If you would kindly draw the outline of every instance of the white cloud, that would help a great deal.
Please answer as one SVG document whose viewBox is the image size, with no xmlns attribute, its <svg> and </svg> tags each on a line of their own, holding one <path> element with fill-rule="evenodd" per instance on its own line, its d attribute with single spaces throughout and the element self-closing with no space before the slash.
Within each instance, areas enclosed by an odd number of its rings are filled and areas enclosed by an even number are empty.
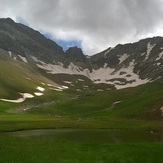
<svg viewBox="0 0 163 163">
<path fill-rule="evenodd" d="M 46 33 L 51 33 L 54 38 L 62 40 L 76 40 L 80 41 L 83 49 L 85 53 L 90 55 L 96 53 L 105 49 L 110 46 L 114 46 L 119 43 L 124 43 L 136 41 L 144 37 L 152 36 L 157 35 L 163 35 L 163 26 L 162 22 L 163 8 L 162 9 L 163 4 L 162 0 L 104 0 L 45 0 L 36 0 L 32 1 L 26 0 L 0 0 L 1 5 L 0 8 L 0 17 L 10 17 L 16 20 L 24 19 L 25 22 L 34 29 L 42 31 Z"/>
</svg>

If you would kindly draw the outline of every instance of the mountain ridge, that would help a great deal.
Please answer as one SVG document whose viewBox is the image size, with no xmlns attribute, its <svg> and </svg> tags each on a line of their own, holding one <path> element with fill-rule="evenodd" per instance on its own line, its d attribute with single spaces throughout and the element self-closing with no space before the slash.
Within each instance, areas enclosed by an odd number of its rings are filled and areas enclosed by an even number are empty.
<svg viewBox="0 0 163 163">
<path fill-rule="evenodd" d="M 114 48 L 110 48 L 110 47 L 103 51 L 89 57 L 83 54 L 81 48 L 75 47 L 70 47 L 65 53 L 61 47 L 53 41 L 47 38 L 39 32 L 34 30 L 29 27 L 19 23 L 15 23 L 12 19 L 8 18 L 6 19 L 0 19 L 0 48 L 8 52 L 9 56 L 19 60 L 20 60 L 29 64 L 35 64 L 39 68 L 49 74 L 71 74 L 83 75 L 90 79 L 95 83 L 104 83 L 114 85 L 118 89 L 135 86 L 149 82 L 157 79 L 163 76 L 163 37 L 158 37 L 148 38 L 137 41 L 139 42 L 124 44 L 117 44 Z"/>
</svg>

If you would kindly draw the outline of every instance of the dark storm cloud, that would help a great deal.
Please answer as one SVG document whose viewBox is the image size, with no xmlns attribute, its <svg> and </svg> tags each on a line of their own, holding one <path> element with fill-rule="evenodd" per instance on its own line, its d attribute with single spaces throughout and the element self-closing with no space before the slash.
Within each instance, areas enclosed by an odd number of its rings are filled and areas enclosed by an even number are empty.
<svg viewBox="0 0 163 163">
<path fill-rule="evenodd" d="M 73 40 L 80 40 L 82 44 L 84 51 L 88 54 L 92 54 L 111 46 L 121 43 L 133 41 L 137 40 L 143 37 L 150 36 L 155 33 L 162 30 L 163 25 L 162 21 L 163 13 L 163 4 L 162 0 L 45 0 L 35 0 L 31 1 L 27 0 L 0 0 L 1 4 L 0 9 L 4 8 L 6 12 L 6 16 L 10 16 L 15 19 L 20 17 L 26 21 L 30 26 L 36 29 L 53 34 L 54 37 L 58 39 Z M 1 9 L 0 16 L 5 16 L 5 14 Z"/>
</svg>

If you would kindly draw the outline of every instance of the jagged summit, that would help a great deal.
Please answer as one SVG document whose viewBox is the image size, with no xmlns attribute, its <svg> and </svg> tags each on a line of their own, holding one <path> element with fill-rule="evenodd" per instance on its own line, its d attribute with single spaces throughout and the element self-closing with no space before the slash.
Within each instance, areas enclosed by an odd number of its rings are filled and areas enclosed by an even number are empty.
<svg viewBox="0 0 163 163">
<path fill-rule="evenodd" d="M 79 75 L 83 75 L 91 80 L 95 83 L 105 83 L 113 85 L 117 88 L 122 88 L 140 85 L 157 79 L 163 76 L 163 38 L 159 37 L 147 38 L 134 43 L 123 44 L 119 44 L 113 48 L 109 48 L 99 53 L 89 57 L 85 56 L 80 48 L 76 47 L 70 47 L 65 53 L 61 47 L 37 31 L 24 25 L 19 23 L 15 23 L 12 19 L 8 18 L 6 19 L 0 19 L 0 49 L 6 50 L 10 57 L 27 63 L 28 64 L 34 64 L 38 67 L 44 71 L 49 74 L 63 74 L 70 75 L 74 74 Z"/>
<path fill-rule="evenodd" d="M 9 17 L 5 18 L 0 18 L 0 21 L 4 21 L 6 24 L 6 22 L 9 23 L 15 23 L 14 20 Z"/>
<path fill-rule="evenodd" d="M 15 23 L 12 19 L 8 18 L 6 19 L 0 19 L 0 48 L 1 48 L 7 51 L 11 51 L 11 52 L 24 57 L 27 55 L 30 55 L 46 60 L 47 62 L 51 60 L 51 58 L 57 59 L 56 55 L 57 56 L 60 56 L 64 54 L 62 47 L 61 47 L 54 42 L 49 39 L 48 39 L 43 35 L 37 31 L 33 30 L 33 29 L 28 27 L 24 25 L 19 23 Z"/>
</svg>

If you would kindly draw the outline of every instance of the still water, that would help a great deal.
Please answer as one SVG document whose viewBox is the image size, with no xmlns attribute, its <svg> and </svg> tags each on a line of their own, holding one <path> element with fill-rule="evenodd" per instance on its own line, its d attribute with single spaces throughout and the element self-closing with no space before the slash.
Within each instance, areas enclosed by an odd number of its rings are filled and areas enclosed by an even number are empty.
<svg viewBox="0 0 163 163">
<path fill-rule="evenodd" d="M 120 143 L 139 142 L 146 142 L 163 141 L 163 131 L 156 131 L 140 130 L 132 129 L 134 130 L 128 129 L 114 129 L 98 130 L 78 129 L 39 129 L 37 130 L 30 130 L 24 131 L 8 132 L 7 134 L 18 137 L 22 137 L 38 139 L 57 140 L 64 140 L 76 142 L 89 143 L 116 143 L 116 144 Z"/>
</svg>

